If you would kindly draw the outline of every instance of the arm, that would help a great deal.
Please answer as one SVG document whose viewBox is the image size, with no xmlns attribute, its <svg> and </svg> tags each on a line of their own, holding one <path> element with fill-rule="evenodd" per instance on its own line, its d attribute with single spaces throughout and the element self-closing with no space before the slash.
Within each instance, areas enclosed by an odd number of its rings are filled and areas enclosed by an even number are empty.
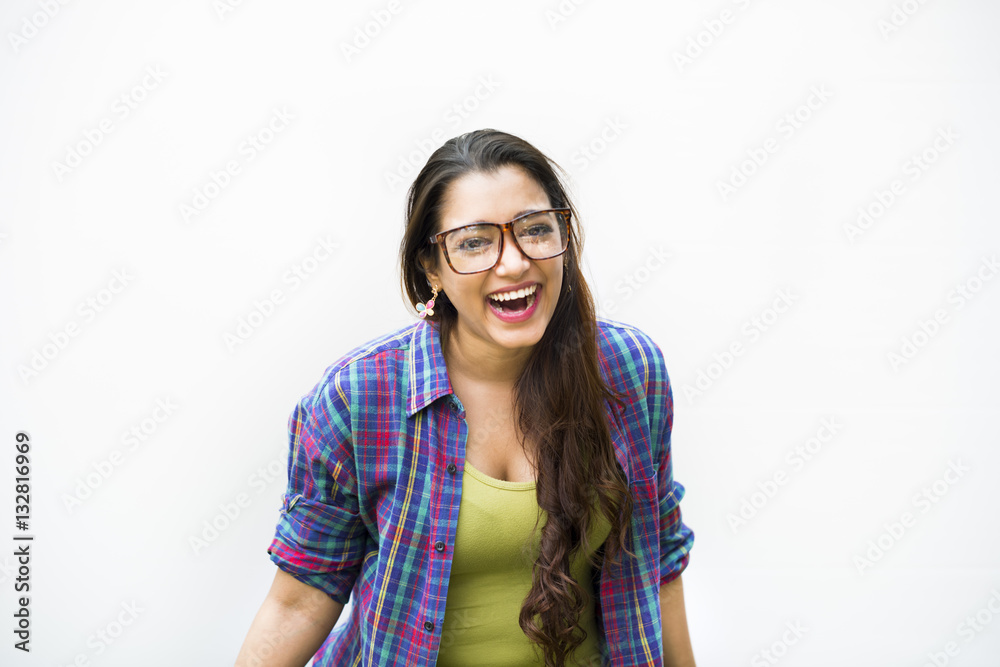
<svg viewBox="0 0 1000 667">
<path fill-rule="evenodd" d="M 679 575 L 673 580 L 660 586 L 660 598 L 662 622 L 664 667 L 696 667 L 691 643 L 688 630 L 683 593 L 683 586 L 681 576 Z"/>
<path fill-rule="evenodd" d="M 651 429 L 656 446 L 660 523 L 660 588 L 659 592 L 663 642 L 663 667 L 695 667 L 694 655 L 688 630 L 681 574 L 688 564 L 695 533 L 682 522 L 680 503 L 685 494 L 685 488 L 673 478 L 671 443 L 673 419 L 673 399 L 671 385 L 662 354 L 658 347 L 650 340 L 647 350 L 648 368 L 646 391 L 650 417 Z"/>
<path fill-rule="evenodd" d="M 368 538 L 359 510 L 347 398 L 349 390 L 338 374 L 301 399 L 289 419 L 290 452 L 288 485 L 282 499 L 282 509 L 268 553 L 278 568 L 271 588 L 251 626 L 237 661 L 239 667 L 267 667 L 302 666 L 314 655 L 337 621 L 356 581 Z"/>
<path fill-rule="evenodd" d="M 340 616 L 343 606 L 332 599 L 329 595 L 298 580 L 279 568 L 270 589 L 249 630 L 235 663 L 235 667 L 302 667 L 317 651 Z"/>
</svg>

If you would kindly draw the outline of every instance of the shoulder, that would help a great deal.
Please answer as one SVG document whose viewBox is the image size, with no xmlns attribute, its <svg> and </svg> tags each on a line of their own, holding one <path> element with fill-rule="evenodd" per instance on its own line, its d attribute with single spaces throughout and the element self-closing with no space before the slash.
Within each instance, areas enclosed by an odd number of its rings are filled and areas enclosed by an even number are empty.
<svg viewBox="0 0 1000 667">
<path fill-rule="evenodd" d="M 405 359 L 416 329 L 420 322 L 409 324 L 355 346 L 326 367 L 321 378 L 303 400 L 323 401 L 329 404 L 346 406 L 349 402 L 347 397 L 352 387 L 360 389 L 392 381 L 401 361 Z"/>
<path fill-rule="evenodd" d="M 414 322 L 355 346 L 327 368 L 327 373 L 337 373 L 349 368 L 369 365 L 387 357 L 406 352 L 409 348 L 415 332 L 421 322 Z"/>
<path fill-rule="evenodd" d="M 602 366 L 614 384 L 624 384 L 625 387 L 638 386 L 644 390 L 654 384 L 669 382 L 662 351 L 651 336 L 636 326 L 602 317 L 597 317 L 598 347 Z"/>
</svg>

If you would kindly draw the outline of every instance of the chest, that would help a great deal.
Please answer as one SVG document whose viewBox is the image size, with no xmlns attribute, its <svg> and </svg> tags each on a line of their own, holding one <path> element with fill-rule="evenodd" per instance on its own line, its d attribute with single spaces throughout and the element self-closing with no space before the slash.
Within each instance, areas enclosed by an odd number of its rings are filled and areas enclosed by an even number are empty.
<svg viewBox="0 0 1000 667">
<path fill-rule="evenodd" d="M 462 402 L 465 407 L 465 425 L 467 432 L 465 459 L 475 468 L 489 477 L 504 481 L 517 482 L 533 482 L 536 478 L 533 462 L 535 447 L 530 443 L 522 446 L 523 435 L 517 426 L 513 411 L 512 399 L 500 397 L 492 400 L 470 396 Z"/>
<path fill-rule="evenodd" d="M 535 482 L 536 474 L 532 464 L 534 447 L 529 443 L 522 444 L 524 437 L 517 425 L 514 400 L 515 396 L 512 382 L 490 382 L 463 372 L 456 368 L 449 367 L 449 374 L 452 390 L 463 408 L 459 416 L 461 423 L 460 428 L 465 431 L 465 461 L 490 478 L 511 482 Z"/>
</svg>

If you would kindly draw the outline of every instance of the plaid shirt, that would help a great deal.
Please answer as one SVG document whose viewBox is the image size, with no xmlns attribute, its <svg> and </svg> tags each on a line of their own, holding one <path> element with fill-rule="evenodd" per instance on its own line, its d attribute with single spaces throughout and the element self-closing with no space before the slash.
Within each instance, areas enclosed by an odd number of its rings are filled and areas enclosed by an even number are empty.
<svg viewBox="0 0 1000 667">
<path fill-rule="evenodd" d="M 315 655 L 315 666 L 435 665 L 442 640 L 442 629 L 461 497 L 467 428 L 462 402 L 453 394 L 435 325 L 422 320 L 356 348 L 327 368 L 320 382 L 298 402 L 289 420 L 289 479 L 273 541 L 267 551 L 278 567 L 343 604 L 353 595 L 349 618 L 333 630 Z M 695 533 L 682 523 L 679 505 L 685 488 L 673 480 L 670 447 L 673 409 L 672 392 L 662 353 L 649 336 L 633 326 L 598 318 L 601 373 L 614 388 L 628 393 L 627 408 L 604 406 L 616 452 L 634 495 L 631 550 L 637 558 L 622 554 L 620 565 L 603 564 L 596 585 L 599 638 L 604 666 L 662 665 L 662 638 L 658 589 L 686 569 Z"/>
</svg>

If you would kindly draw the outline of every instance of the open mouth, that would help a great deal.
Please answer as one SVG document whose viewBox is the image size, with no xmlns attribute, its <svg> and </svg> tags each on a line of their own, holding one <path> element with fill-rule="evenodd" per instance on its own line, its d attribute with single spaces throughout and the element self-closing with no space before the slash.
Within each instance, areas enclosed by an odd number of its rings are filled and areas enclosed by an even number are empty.
<svg viewBox="0 0 1000 667">
<path fill-rule="evenodd" d="M 517 291 L 498 294 L 492 294 L 488 296 L 488 301 L 493 308 L 501 312 L 513 314 L 523 312 L 529 309 L 535 302 L 539 285 L 535 284 Z"/>
</svg>

